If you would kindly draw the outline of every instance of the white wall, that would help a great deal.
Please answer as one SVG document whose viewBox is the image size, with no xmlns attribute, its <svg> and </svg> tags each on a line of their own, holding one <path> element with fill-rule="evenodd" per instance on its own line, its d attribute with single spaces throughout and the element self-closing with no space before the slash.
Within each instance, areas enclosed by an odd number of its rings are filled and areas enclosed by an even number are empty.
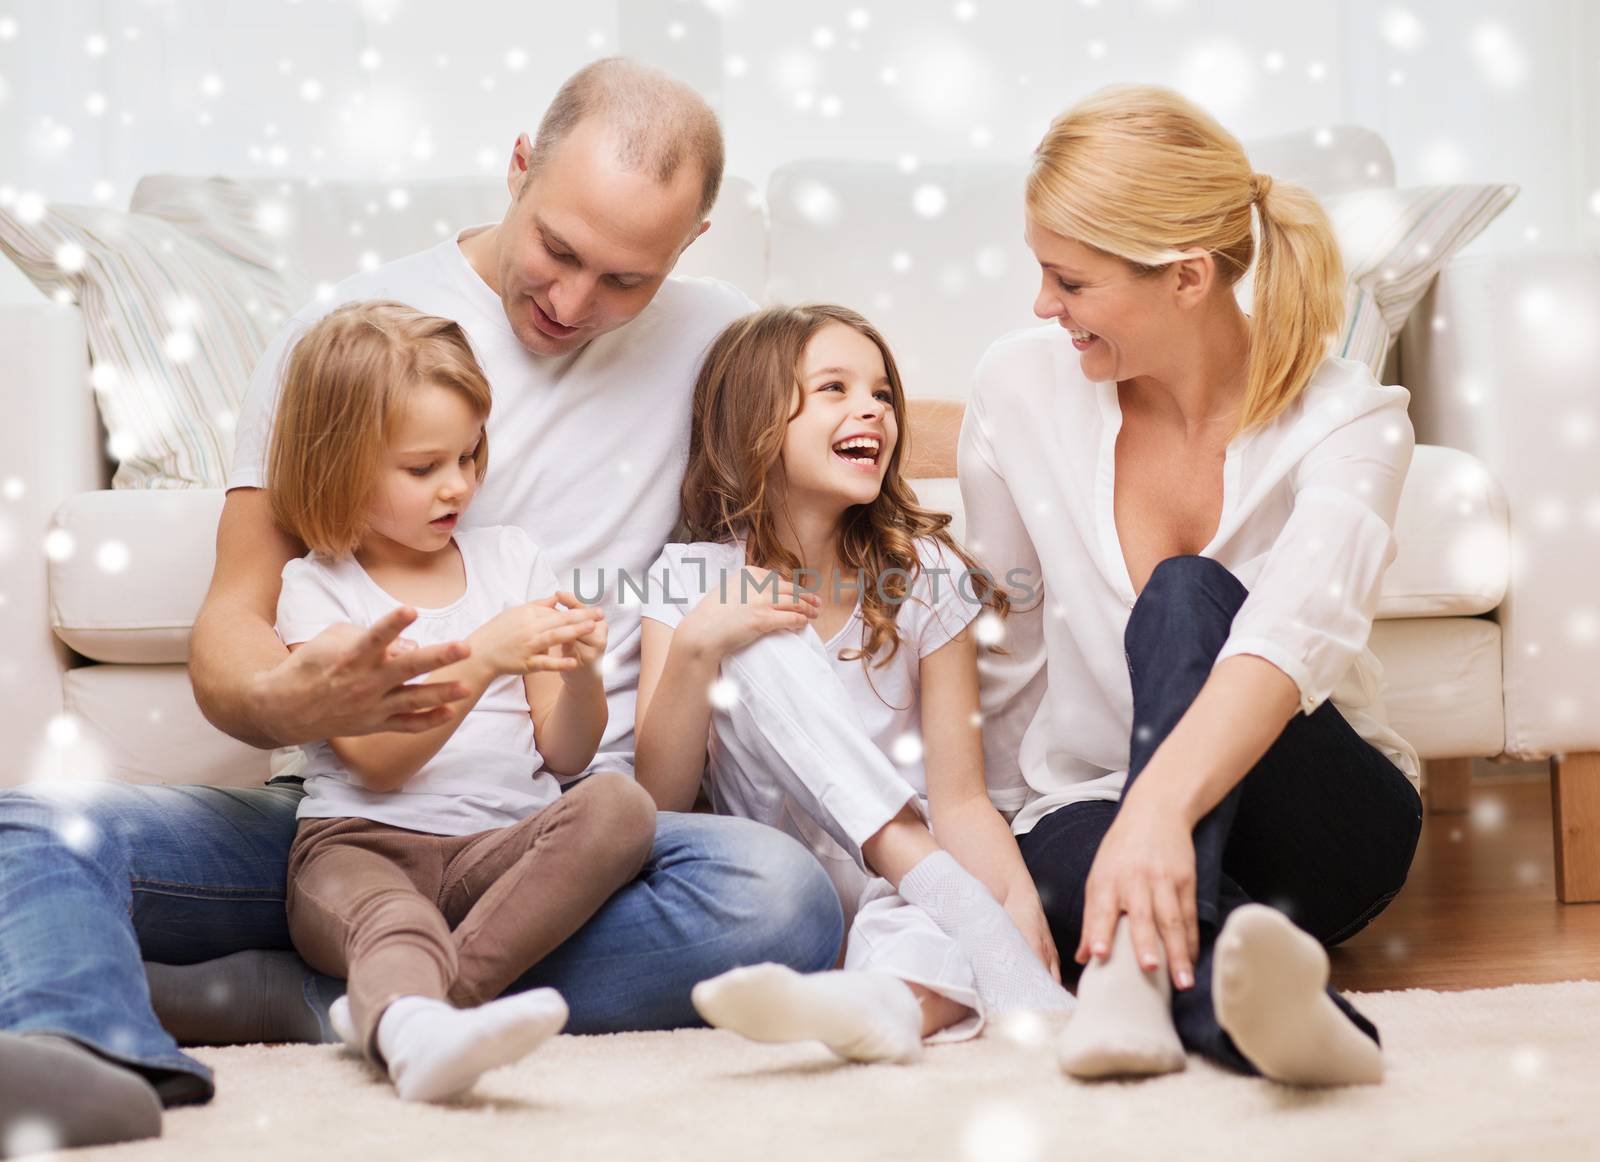
<svg viewBox="0 0 1600 1162">
<path fill-rule="evenodd" d="M 1507 180 L 1522 184 L 1522 193 L 1472 250 L 1567 249 L 1581 245 L 1600 250 L 1600 118 L 1600 14 L 1592 0 L 1469 0 L 1402 6 L 1375 0 L 1351 0 L 1344 25 L 1346 116 L 1381 131 L 1395 151 L 1399 183 Z"/>
<path fill-rule="evenodd" d="M 492 0 L 0 0 L 0 198 L 30 189 L 57 200 L 125 200 L 138 176 L 151 171 L 379 175 L 399 181 L 501 169 L 515 133 L 531 127 L 560 79 L 587 59 L 620 50 L 663 64 L 707 92 L 726 118 L 731 169 L 761 184 L 774 165 L 805 155 L 949 158 L 1022 156 L 1054 112 L 1114 79 L 1172 83 L 1204 101 L 1244 138 L 1341 121 L 1373 126 L 1391 142 L 1402 183 L 1509 180 L 1522 184 L 1522 196 L 1473 247 L 1480 250 L 1600 247 L 1600 17 L 1589 0 L 1411 0 L 1312 0 L 1288 5 L 1271 0 L 820 0 L 803 6 L 764 0 L 593 0 L 581 5 Z"/>
</svg>

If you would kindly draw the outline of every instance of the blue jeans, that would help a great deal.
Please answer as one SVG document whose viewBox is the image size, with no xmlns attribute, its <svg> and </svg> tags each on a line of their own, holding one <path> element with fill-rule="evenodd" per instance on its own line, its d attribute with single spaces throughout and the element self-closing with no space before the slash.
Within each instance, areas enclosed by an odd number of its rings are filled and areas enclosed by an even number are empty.
<svg viewBox="0 0 1600 1162">
<path fill-rule="evenodd" d="M 297 783 L 252 789 L 84 784 L 40 792 L 0 791 L 0 1031 L 64 1034 L 148 1075 L 167 1104 L 208 1100 L 214 1091 L 210 1069 L 180 1051 L 152 1013 L 141 960 L 186 965 L 249 949 L 290 949 L 284 903 L 285 871 L 301 791 Z M 771 960 L 808 972 L 833 966 L 843 937 L 842 911 L 827 875 L 803 846 L 775 830 L 741 819 L 661 813 L 652 854 L 641 876 L 616 894 L 585 927 L 512 987 L 556 987 L 570 1004 L 570 1032 L 593 1033 L 699 1025 L 688 996 L 694 983 L 740 965 Z M 306 1000 L 321 1016 L 343 987 L 306 969 Z"/>
<path fill-rule="evenodd" d="M 1331 703 L 1324 702 L 1311 715 L 1296 714 L 1262 758 L 1194 830 L 1201 945 L 1193 988 L 1172 994 L 1174 1023 L 1186 1048 L 1245 1073 L 1256 1073 L 1217 1022 L 1212 999 L 1213 943 L 1230 911 L 1253 900 L 1276 907 L 1327 946 L 1354 935 L 1389 904 L 1404 883 L 1421 832 L 1421 800 L 1404 773 L 1354 731 Z M 1135 712 L 1127 786 L 1131 786 L 1203 687 L 1247 593 L 1238 580 L 1213 559 L 1190 556 L 1165 560 L 1155 569 L 1131 612 L 1124 638 Z M 1070 804 L 1049 814 L 1018 841 L 1059 947 L 1069 955 L 1080 940 L 1085 885 L 1099 844 L 1114 820 L 1121 803 L 1095 801 Z M 1360 1030 L 1378 1041 L 1376 1027 L 1330 988 L 1330 996 Z"/>
</svg>

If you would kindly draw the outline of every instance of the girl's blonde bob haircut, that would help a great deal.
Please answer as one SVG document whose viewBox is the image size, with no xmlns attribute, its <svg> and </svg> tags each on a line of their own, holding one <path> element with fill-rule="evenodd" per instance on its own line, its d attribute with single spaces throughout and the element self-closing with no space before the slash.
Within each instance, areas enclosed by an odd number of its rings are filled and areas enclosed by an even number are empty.
<svg viewBox="0 0 1600 1162">
<path fill-rule="evenodd" d="M 1213 117 L 1178 93 L 1156 86 L 1118 85 L 1102 89 L 1055 119 L 1036 149 L 1025 189 L 1027 215 L 1046 228 L 1125 261 L 1139 273 L 1149 273 L 1200 250 L 1211 253 L 1226 287 L 1232 288 L 1255 261 L 1247 389 L 1236 432 L 1268 424 L 1297 398 L 1328 351 L 1329 340 L 1343 325 L 1343 267 L 1327 215 L 1308 191 L 1254 172 L 1242 147 Z M 1252 230 L 1252 207 L 1259 218 L 1259 254 Z"/>
<path fill-rule="evenodd" d="M 353 553 L 365 536 L 387 443 L 413 389 L 426 382 L 460 392 L 486 425 L 491 409 L 491 390 L 462 328 L 456 322 L 426 314 L 398 302 L 376 300 L 342 306 L 315 323 L 295 345 L 285 371 L 268 450 L 266 479 L 273 515 L 280 527 L 313 550 L 337 557 Z M 474 460 L 480 483 L 488 467 L 487 434 L 479 442 Z"/>
</svg>

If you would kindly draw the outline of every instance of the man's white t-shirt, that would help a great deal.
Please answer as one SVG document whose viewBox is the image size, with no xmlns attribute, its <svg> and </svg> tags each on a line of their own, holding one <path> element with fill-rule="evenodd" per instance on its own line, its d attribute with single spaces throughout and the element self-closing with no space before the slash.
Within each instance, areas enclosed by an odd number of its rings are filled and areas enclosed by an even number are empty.
<svg viewBox="0 0 1600 1162">
<path fill-rule="evenodd" d="M 706 348 L 727 323 L 755 308 L 743 291 L 715 279 L 672 277 L 664 282 L 648 307 L 630 322 L 563 357 L 532 355 L 516 340 L 499 296 L 476 274 L 453 237 L 432 248 L 344 280 L 328 296 L 303 308 L 266 349 L 256 369 L 240 417 L 228 487 L 263 487 L 266 450 L 287 352 L 308 327 L 339 305 L 365 299 L 390 299 L 457 322 L 466 330 L 495 397 L 488 427 L 489 470 L 459 528 L 516 525 L 541 547 L 563 588 L 604 607 L 610 630 L 604 670 L 610 720 L 593 768 L 631 772 L 639 645 L 638 608 L 618 601 L 620 572 L 638 579 L 670 537 L 679 515 L 679 489 L 687 460 L 694 381 Z"/>
<path fill-rule="evenodd" d="M 324 741 L 302 747 L 306 795 L 298 807 L 298 818 L 359 817 L 414 831 L 440 835 L 468 835 L 516 823 L 559 798 L 560 781 L 542 768 L 522 675 L 499 675 L 437 753 L 407 783 L 392 793 L 366 790 Z M 520 528 L 503 526 L 473 529 L 456 534 L 466 576 L 465 592 L 448 606 L 417 609 L 418 617 L 401 635 L 422 645 L 461 639 L 505 609 L 555 593 L 558 583 L 544 556 Z M 369 624 L 401 602 L 380 587 L 354 557 L 335 558 L 316 552 L 285 563 L 276 629 L 286 645 L 305 642 L 335 623 Z"/>
<path fill-rule="evenodd" d="M 854 652 L 864 649 L 866 628 L 858 602 L 845 626 L 821 645 L 870 738 L 923 800 L 927 795 L 926 771 L 922 760 L 921 661 L 954 638 L 983 611 L 961 561 L 931 538 L 918 538 L 916 545 L 921 565 L 895 618 L 901 645 L 886 665 L 871 667 Z M 707 594 L 718 591 L 726 577 L 729 595 L 738 596 L 744 557 L 743 544 L 699 542 L 668 545 L 651 569 L 643 616 L 675 628 Z M 740 781 L 716 777 L 726 757 L 713 745 L 709 758 L 713 803 L 719 811 L 772 822 L 755 805 L 717 801 Z M 751 587 L 751 600 L 771 600 L 771 588 L 759 593 Z M 838 723 L 810 723 L 817 730 L 838 730 Z M 879 662 L 889 651 L 886 643 L 872 662 Z M 802 632 L 821 640 L 809 626 Z"/>
</svg>

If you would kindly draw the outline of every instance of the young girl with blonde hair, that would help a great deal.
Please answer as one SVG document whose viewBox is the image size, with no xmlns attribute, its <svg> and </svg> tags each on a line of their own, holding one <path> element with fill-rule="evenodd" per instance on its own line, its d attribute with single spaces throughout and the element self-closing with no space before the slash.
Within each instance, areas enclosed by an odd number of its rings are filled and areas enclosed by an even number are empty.
<svg viewBox="0 0 1600 1162">
<path fill-rule="evenodd" d="M 487 470 L 488 385 L 460 325 L 393 302 L 365 302 L 342 307 L 319 321 L 297 342 L 287 366 L 268 454 L 268 485 L 277 522 L 312 550 L 284 567 L 276 629 L 291 651 L 333 624 L 370 625 L 403 604 L 418 615 L 402 640 L 421 645 L 465 640 L 471 654 L 432 673 L 430 681 L 458 683 L 463 693 L 445 723 L 427 730 L 332 738 L 304 750 L 305 791 L 288 866 L 287 911 L 294 946 L 314 969 L 349 979 L 349 997 L 333 1006 L 334 1023 L 347 1042 L 385 1066 L 402 1100 L 446 1101 L 468 1090 L 483 1072 L 521 1058 L 565 1024 L 567 1007 L 552 988 L 495 998 L 576 931 L 643 866 L 654 838 L 655 807 L 627 775 L 597 772 L 564 794 L 557 776 L 579 775 L 594 757 L 608 717 L 599 664 L 607 641 L 604 614 L 562 591 L 542 551 L 516 526 L 458 528 Z"/>
<path fill-rule="evenodd" d="M 1042 269 L 1035 313 L 1053 324 L 1000 339 L 983 359 L 965 417 L 957 458 L 969 533 L 991 571 L 1021 568 L 1042 578 L 1041 592 L 1008 621 L 1008 654 L 985 660 L 985 748 L 992 779 L 1024 782 L 1028 797 L 1013 824 L 1059 943 L 1083 968 L 1078 1011 L 1058 1047 L 1063 1068 L 1080 1078 L 1181 1069 L 1185 1048 L 1242 1071 L 1300 1085 L 1371 1082 L 1383 1074 L 1376 1028 L 1328 987 L 1327 946 L 1350 936 L 1384 908 L 1403 884 L 1421 827 L 1415 752 L 1385 722 L 1380 667 L 1365 645 L 1394 542 L 1392 527 L 1413 444 L 1403 388 L 1379 386 L 1365 366 L 1327 353 L 1342 320 L 1342 269 L 1328 221 L 1309 192 L 1254 171 L 1236 139 L 1176 92 L 1126 85 L 1099 92 L 1056 119 L 1036 150 L 1026 187 L 1026 238 Z M 1254 268 L 1253 305 L 1246 316 L 1234 288 Z"/>
<path fill-rule="evenodd" d="M 1066 1007 L 1040 903 L 1007 825 L 985 790 L 977 715 L 976 618 L 1002 615 L 1007 599 L 948 533 L 949 516 L 922 508 L 900 474 L 906 406 L 896 365 L 882 337 L 859 314 L 831 305 L 763 310 L 729 326 L 711 347 L 697 381 L 689 463 L 682 490 L 684 543 L 668 545 L 648 578 L 638 710 L 637 776 L 663 810 L 686 810 L 704 781 L 715 809 L 781 827 L 808 842 L 831 872 L 850 923 L 843 970 L 802 976 L 774 964 L 741 968 L 697 986 L 693 1002 L 708 1022 L 763 1041 L 818 1040 L 854 1060 L 910 1060 L 926 1036 L 971 1036 L 993 1010 Z"/>
</svg>

